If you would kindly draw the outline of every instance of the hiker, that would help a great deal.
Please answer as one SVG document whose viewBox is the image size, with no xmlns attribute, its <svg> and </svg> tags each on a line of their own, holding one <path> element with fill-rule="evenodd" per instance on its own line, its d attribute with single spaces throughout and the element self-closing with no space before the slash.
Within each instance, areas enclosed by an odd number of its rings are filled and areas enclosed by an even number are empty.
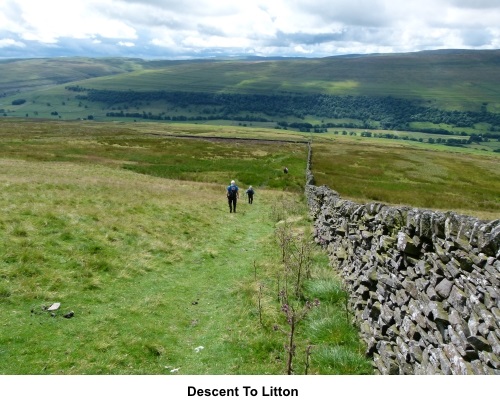
<svg viewBox="0 0 500 405">
<path fill-rule="evenodd" d="M 236 213 L 236 208 L 237 200 L 239 197 L 239 189 L 234 180 L 231 180 L 231 184 L 227 187 L 227 195 L 230 212 L 231 214 L 232 212 Z"/>
<path fill-rule="evenodd" d="M 284 167 L 284 173 L 287 174 L 288 174 L 288 168 L 286 167 Z"/>
<path fill-rule="evenodd" d="M 245 193 L 248 195 L 248 203 L 251 204 L 253 203 L 253 197 L 255 193 L 251 185 L 250 185 L 248 189 L 247 189 Z"/>
</svg>

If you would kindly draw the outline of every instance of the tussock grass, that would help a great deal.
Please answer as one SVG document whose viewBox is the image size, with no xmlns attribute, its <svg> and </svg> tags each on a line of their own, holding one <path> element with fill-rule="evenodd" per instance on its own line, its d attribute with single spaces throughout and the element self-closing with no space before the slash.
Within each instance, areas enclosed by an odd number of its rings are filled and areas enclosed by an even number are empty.
<svg viewBox="0 0 500 405">
<path fill-rule="evenodd" d="M 285 368 L 284 336 L 274 331 L 274 325 L 287 326 L 280 308 L 278 275 L 282 269 L 282 259 L 275 232 L 286 223 L 293 236 L 307 235 L 309 225 L 302 190 L 306 151 L 305 145 L 258 142 L 173 139 L 151 134 L 161 132 L 173 134 L 187 133 L 196 126 L 125 125 L 121 124 L 6 121 L 0 129 L 0 237 L 0 325 L 0 374 L 170 374 L 174 369 L 183 374 L 282 374 Z M 497 215 L 498 171 L 494 161 L 473 156 L 405 148 L 396 144 L 339 141 L 314 142 L 313 167 L 318 183 L 327 183 L 345 197 L 436 207 L 437 193 L 455 195 L 461 210 L 485 209 L 486 214 Z M 310 277 L 299 300 L 318 298 L 322 304 L 301 323 L 296 342 L 301 351 L 294 368 L 299 375 L 304 369 L 304 347 L 312 346 L 309 374 L 366 374 L 372 371 L 345 309 L 345 294 L 332 273 L 325 253 L 314 251 Z M 237 215 L 228 213 L 224 186 L 233 177 L 243 189 L 251 183 L 257 191 L 253 206 L 241 198 Z M 61 308 L 52 317 L 44 308 L 54 302 L 61 302 Z M 199 133 L 216 135 L 219 128 L 198 126 Z M 232 132 L 226 128 L 219 130 L 225 136 L 244 135 L 240 127 Z M 253 130 L 250 137 L 264 137 L 267 131 Z M 281 171 L 285 164 L 291 171 L 286 177 Z M 74 318 L 62 317 L 74 310 Z"/>
<path fill-rule="evenodd" d="M 274 276 L 281 263 L 274 237 L 275 222 L 271 215 L 276 202 L 286 195 L 303 207 L 293 209 L 294 225 L 304 228 L 303 195 L 262 187 L 252 180 L 257 192 L 252 206 L 240 199 L 237 215 L 228 213 L 225 184 L 234 172 L 221 164 L 219 183 L 181 180 L 140 173 L 125 166 L 131 161 L 146 167 L 152 161 L 167 162 L 183 152 L 186 170 L 197 173 L 204 146 L 190 142 L 176 142 L 170 151 L 158 138 L 139 137 L 111 126 L 82 126 L 78 135 L 64 132 L 77 126 L 35 122 L 25 130 L 22 126 L 1 127 L 0 180 L 3 192 L 0 196 L 0 321 L 0 374 L 169 374 L 173 371 L 184 374 L 283 374 L 285 367 L 284 337 L 274 331 L 273 325 L 285 322 L 279 308 Z M 274 172 L 254 159 L 248 159 L 249 170 L 272 176 Z M 259 154 L 286 158 L 283 151 L 259 144 Z M 259 321 L 258 292 L 263 282 L 264 323 Z M 231 154 L 245 156 L 249 150 L 233 144 Z M 45 308 L 56 301 L 62 306 L 51 315 Z M 325 374 L 319 364 L 311 364 L 310 373 Z M 300 177 L 294 174 L 275 183 L 282 189 L 288 180 Z M 303 332 L 298 338 L 299 345 L 306 345 L 307 337 Z M 301 157 L 302 145 L 298 150 L 297 165 Z M 64 318 L 71 310 L 75 316 Z"/>
<path fill-rule="evenodd" d="M 312 359 L 314 364 L 321 364 L 322 369 L 328 370 L 328 374 L 372 374 L 372 365 L 365 357 L 365 346 L 360 343 L 358 333 L 352 326 L 352 320 L 347 307 L 347 294 L 343 288 L 340 279 L 330 273 L 327 279 L 320 274 L 316 273 L 316 277 L 308 281 L 305 286 L 305 293 L 310 297 L 316 297 L 323 303 L 318 310 L 312 313 L 306 327 L 305 333 L 313 346 Z"/>
<path fill-rule="evenodd" d="M 485 219 L 497 219 L 500 215 L 500 166 L 495 155 L 480 155 L 464 152 L 460 153 L 405 145 L 395 142 L 382 142 L 336 137 L 334 142 L 316 142 L 313 146 L 313 172 L 317 184 L 325 184 L 339 192 L 342 197 L 362 202 L 378 201 L 390 204 L 459 212 Z"/>
<path fill-rule="evenodd" d="M 370 364 L 365 361 L 364 356 L 360 353 L 353 352 L 350 348 L 343 346 L 334 346 L 329 348 L 323 347 L 319 348 L 317 352 L 313 355 L 313 360 L 325 367 L 329 374 L 348 375 L 372 374 L 372 368 Z"/>
<path fill-rule="evenodd" d="M 339 281 L 331 277 L 325 279 L 317 279 L 311 282 L 306 285 L 306 291 L 309 296 L 318 298 L 323 302 L 328 302 L 334 304 L 341 304 L 345 301 L 346 297 L 346 293 Z"/>
<path fill-rule="evenodd" d="M 232 233 L 241 234 L 246 223 L 228 228 L 226 222 L 231 221 L 218 186 L 161 179 L 107 167 L 66 163 L 16 162 L 1 160 L 2 183 L 8 183 L 6 192 L 2 194 L 2 219 L 1 270 L 0 280 L 3 304 L 1 342 L 9 350 L 2 353 L 2 373 L 137 374 L 169 373 L 168 365 L 182 366 L 183 372 L 196 374 L 241 372 L 254 373 L 279 373 L 279 368 L 259 363 L 249 368 L 244 362 L 232 365 L 207 361 L 202 367 L 197 362 L 208 355 L 192 356 L 195 346 L 204 345 L 212 361 L 219 356 L 233 358 L 224 351 L 237 350 L 240 329 L 229 325 L 253 323 L 247 315 L 248 305 L 241 303 L 241 294 L 234 295 L 234 283 L 250 271 L 242 260 L 241 246 L 246 246 L 248 235 L 243 235 L 235 246 L 236 252 L 231 251 Z M 57 316 L 52 318 L 42 307 L 57 301 L 63 304 Z M 228 304 L 242 309 L 227 316 Z M 76 313 L 73 319 L 65 319 L 61 315 L 71 310 Z M 265 232 L 267 224 L 258 231 Z"/>
<path fill-rule="evenodd" d="M 216 127 L 205 127 L 207 139 L 169 138 L 172 133 L 181 135 L 195 126 L 131 126 L 127 127 L 117 124 L 104 124 L 64 122 L 27 122 L 26 127 L 17 121 L 6 121 L 1 131 L 3 151 L 0 151 L 0 156 L 41 161 L 78 162 L 120 167 L 143 174 L 173 179 L 213 183 L 229 182 L 233 178 L 243 187 L 250 185 L 261 188 L 271 188 L 298 192 L 302 191 L 307 149 L 304 144 L 259 142 L 240 139 L 222 142 L 208 138 L 223 132 L 225 137 L 240 137 L 244 135 L 239 128 L 234 131 L 220 130 Z M 260 130 L 251 133 L 251 137 L 262 138 L 264 133 Z M 282 170 L 286 165 L 291 172 L 285 177 Z"/>
</svg>

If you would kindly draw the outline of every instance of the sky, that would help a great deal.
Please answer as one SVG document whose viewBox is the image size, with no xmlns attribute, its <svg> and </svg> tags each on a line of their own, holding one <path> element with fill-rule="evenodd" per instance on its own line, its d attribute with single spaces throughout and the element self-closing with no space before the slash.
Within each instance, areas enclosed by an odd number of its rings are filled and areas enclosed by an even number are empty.
<svg viewBox="0 0 500 405">
<path fill-rule="evenodd" d="M 351 54 L 394 53 L 441 49 L 500 49 L 500 0 L 0 0 L 0 58 L 62 57 L 77 56 L 100 57 L 118 56 L 148 59 L 181 59 L 254 56 L 271 57 L 322 57 Z"/>
</svg>

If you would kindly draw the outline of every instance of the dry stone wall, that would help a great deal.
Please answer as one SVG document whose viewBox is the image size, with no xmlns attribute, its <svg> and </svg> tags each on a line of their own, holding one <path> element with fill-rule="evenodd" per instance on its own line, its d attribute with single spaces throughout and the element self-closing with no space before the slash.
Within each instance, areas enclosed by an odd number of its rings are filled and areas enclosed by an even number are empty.
<svg viewBox="0 0 500 405">
<path fill-rule="evenodd" d="M 360 204 L 341 198 L 338 193 L 324 186 L 316 187 L 308 167 L 306 191 L 310 212 L 315 224 L 315 240 L 327 250 L 332 266 L 340 272 L 350 296 L 350 305 L 377 372 L 383 374 L 500 374 L 500 220 L 488 222 L 450 212 L 444 213 L 406 207 L 391 207 L 380 203 Z"/>
</svg>

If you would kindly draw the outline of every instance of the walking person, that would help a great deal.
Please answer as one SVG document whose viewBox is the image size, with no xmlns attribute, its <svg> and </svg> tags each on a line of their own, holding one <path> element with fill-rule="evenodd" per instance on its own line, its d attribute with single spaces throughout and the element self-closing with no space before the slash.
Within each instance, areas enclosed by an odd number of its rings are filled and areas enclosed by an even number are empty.
<svg viewBox="0 0 500 405">
<path fill-rule="evenodd" d="M 247 189 L 245 193 L 247 194 L 248 198 L 248 203 L 251 204 L 253 203 L 253 197 L 255 193 L 251 185 L 250 185 L 248 189 Z"/>
<path fill-rule="evenodd" d="M 237 200 L 239 197 L 239 189 L 234 180 L 231 180 L 231 184 L 227 187 L 227 195 L 229 208 L 231 214 L 232 212 L 236 213 L 236 210 Z"/>
</svg>

